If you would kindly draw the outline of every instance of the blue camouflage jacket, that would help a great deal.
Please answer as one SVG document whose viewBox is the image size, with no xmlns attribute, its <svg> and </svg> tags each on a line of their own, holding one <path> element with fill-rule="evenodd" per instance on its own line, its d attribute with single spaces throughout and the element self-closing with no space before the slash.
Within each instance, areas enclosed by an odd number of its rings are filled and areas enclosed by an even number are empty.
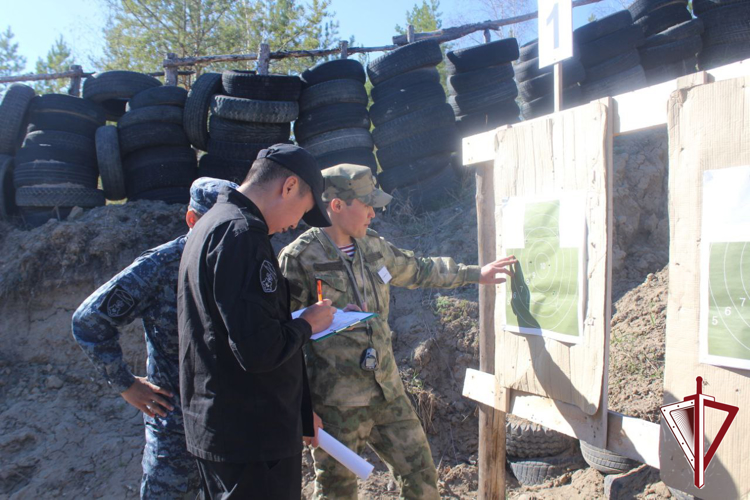
<svg viewBox="0 0 750 500">
<path fill-rule="evenodd" d="M 123 359 L 123 354 L 119 341 L 119 328 L 141 317 L 144 326 L 147 351 L 147 377 L 149 381 L 172 392 L 174 396 L 171 401 L 175 408 L 165 419 L 158 416 L 154 419 L 144 416 L 147 421 L 152 420 L 161 427 L 173 427 L 183 433 L 182 418 L 179 399 L 178 342 L 176 298 L 179 266 L 187 236 L 186 235 L 145 252 L 130 265 L 98 289 L 82 303 L 73 315 L 72 332 L 75 339 L 111 387 L 120 394 L 134 383 L 134 376 Z"/>
</svg>

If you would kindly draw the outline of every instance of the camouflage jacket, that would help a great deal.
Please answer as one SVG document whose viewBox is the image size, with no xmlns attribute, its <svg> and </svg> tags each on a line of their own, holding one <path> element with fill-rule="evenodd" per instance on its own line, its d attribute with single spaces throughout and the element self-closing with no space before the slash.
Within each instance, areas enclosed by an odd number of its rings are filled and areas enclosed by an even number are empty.
<svg viewBox="0 0 750 500">
<path fill-rule="evenodd" d="M 353 258 L 345 257 L 350 261 L 360 294 L 367 303 L 367 310 L 379 315 L 367 322 L 371 332 L 371 342 L 367 326 L 357 327 L 316 342 L 309 342 L 304 346 L 313 399 L 313 403 L 334 406 L 365 406 L 382 393 L 389 402 L 403 393 L 403 385 L 400 379 L 392 348 L 392 336 L 388 323 L 390 296 L 390 285 L 409 288 L 428 287 L 451 288 L 479 282 L 480 267 L 457 264 L 450 257 L 416 258 L 413 252 L 399 249 L 369 229 L 365 237 L 355 240 L 356 250 Z M 357 302 L 348 274 L 336 248 L 320 229 L 314 228 L 306 232 L 282 250 L 279 256 L 280 268 L 290 283 L 292 310 L 297 310 L 317 302 L 317 279 L 321 280 L 323 297 L 332 300 L 333 305 L 340 309 Z M 374 372 L 362 370 L 359 365 L 362 353 L 370 344 L 378 351 L 380 368 Z M 388 276 L 383 269 L 392 276 L 388 284 Z"/>
<path fill-rule="evenodd" d="M 183 427 L 179 403 L 178 345 L 176 298 L 179 265 L 187 236 L 182 236 L 170 242 L 145 252 L 130 265 L 98 289 L 83 302 L 72 316 L 72 332 L 75 339 L 110 386 L 120 394 L 134 383 L 134 376 L 123 359 L 123 354 L 119 341 L 119 329 L 140 317 L 144 325 L 147 353 L 147 377 L 149 381 L 172 392 L 175 396 L 171 401 L 175 408 L 160 425 Z"/>
</svg>

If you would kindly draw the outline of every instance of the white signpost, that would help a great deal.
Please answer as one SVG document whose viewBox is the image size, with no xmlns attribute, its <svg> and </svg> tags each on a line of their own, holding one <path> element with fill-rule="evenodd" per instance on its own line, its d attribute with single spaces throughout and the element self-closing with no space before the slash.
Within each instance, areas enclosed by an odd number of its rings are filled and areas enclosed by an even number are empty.
<svg viewBox="0 0 750 500">
<path fill-rule="evenodd" d="M 562 103 L 562 79 L 560 61 L 573 56 L 572 21 L 572 0 L 539 0 L 538 4 L 539 66 L 541 68 L 554 64 L 554 112 L 560 111 Z"/>
</svg>

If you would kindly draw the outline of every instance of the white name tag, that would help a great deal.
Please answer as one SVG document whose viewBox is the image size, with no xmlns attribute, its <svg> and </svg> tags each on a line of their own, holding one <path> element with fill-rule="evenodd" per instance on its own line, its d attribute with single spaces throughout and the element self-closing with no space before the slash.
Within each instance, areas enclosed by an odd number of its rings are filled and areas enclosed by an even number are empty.
<svg viewBox="0 0 750 500">
<path fill-rule="evenodd" d="M 389 272 L 385 266 L 378 271 L 378 274 L 381 278 L 385 284 L 389 283 L 392 278 L 391 274 Z"/>
</svg>

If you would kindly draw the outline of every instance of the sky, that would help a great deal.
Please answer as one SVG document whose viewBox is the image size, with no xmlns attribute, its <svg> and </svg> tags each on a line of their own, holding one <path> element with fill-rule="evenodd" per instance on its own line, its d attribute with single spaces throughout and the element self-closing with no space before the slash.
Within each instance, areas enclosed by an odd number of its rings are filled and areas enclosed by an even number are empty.
<svg viewBox="0 0 750 500">
<path fill-rule="evenodd" d="M 73 50 L 77 62 L 83 65 L 84 72 L 91 69 L 91 60 L 101 56 L 101 48 L 104 44 L 102 29 L 106 21 L 106 13 L 101 0 L 0 0 L 0 30 L 5 30 L 9 25 L 15 35 L 14 41 L 19 44 L 19 52 L 27 58 L 26 72 L 33 72 L 37 58 L 44 57 L 57 38 L 62 35 Z M 405 13 L 412 8 L 418 0 L 332 0 L 331 11 L 336 13 L 335 18 L 339 23 L 339 33 L 343 40 L 354 34 L 356 45 L 371 46 L 390 45 L 396 24 L 405 26 Z M 440 6 L 444 28 L 496 18 L 484 7 L 492 0 L 442 0 Z M 604 0 L 600 3 L 574 9 L 574 27 L 584 24 L 592 12 L 599 17 L 623 8 L 616 0 Z M 519 39 L 521 43 L 535 37 L 534 22 L 530 22 L 524 36 Z M 470 39 L 466 38 L 461 41 L 464 46 L 480 42 L 481 33 Z"/>
</svg>

